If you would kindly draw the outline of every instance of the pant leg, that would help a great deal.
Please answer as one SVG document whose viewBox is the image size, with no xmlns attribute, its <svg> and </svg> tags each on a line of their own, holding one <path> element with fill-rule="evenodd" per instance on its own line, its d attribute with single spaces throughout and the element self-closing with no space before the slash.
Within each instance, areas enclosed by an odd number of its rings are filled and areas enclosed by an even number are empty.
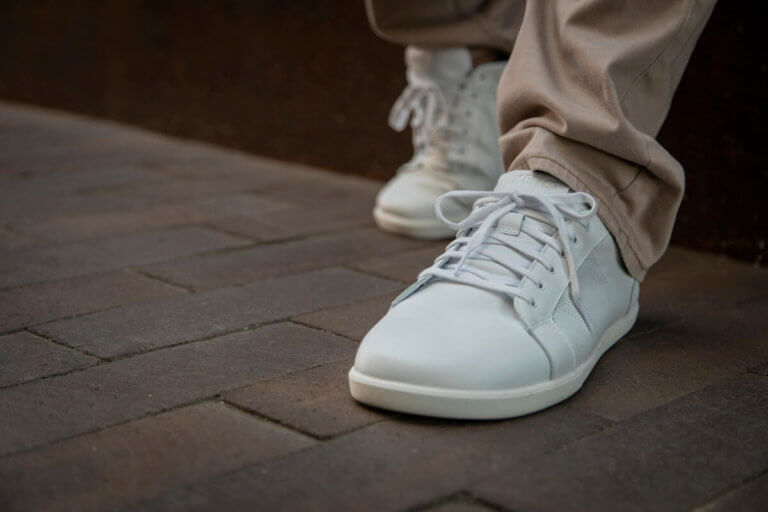
<svg viewBox="0 0 768 512">
<path fill-rule="evenodd" d="M 496 49 L 507 53 L 511 52 L 523 17 L 525 0 L 366 0 L 366 7 L 370 23 L 374 31 L 381 37 L 396 44 L 422 46 L 461 46 Z"/>
<path fill-rule="evenodd" d="M 500 82 L 498 98 L 502 153 L 508 169 L 537 169 L 553 174 L 574 189 L 588 192 L 597 198 L 599 215 L 615 237 L 630 273 L 639 280 L 667 247 L 684 188 L 683 167 L 655 140 L 692 50 L 714 7 L 715 0 L 618 0 L 542 1 L 529 0 L 509 63 Z"/>
</svg>

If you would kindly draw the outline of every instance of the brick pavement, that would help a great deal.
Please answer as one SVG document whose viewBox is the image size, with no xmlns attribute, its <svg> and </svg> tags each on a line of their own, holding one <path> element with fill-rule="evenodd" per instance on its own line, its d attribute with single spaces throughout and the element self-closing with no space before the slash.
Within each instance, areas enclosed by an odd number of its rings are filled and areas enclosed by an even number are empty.
<svg viewBox="0 0 768 512">
<path fill-rule="evenodd" d="M 347 394 L 345 375 L 358 342 L 399 290 L 436 256 L 441 247 L 382 234 L 372 226 L 369 207 L 379 184 L 67 115 L 0 103 L 0 418 L 0 503 L 3 510 L 420 510 L 444 511 L 535 510 L 758 510 L 765 506 L 768 484 L 768 272 L 717 256 L 672 248 L 642 287 L 640 320 L 630 335 L 606 354 L 581 393 L 547 412 L 509 421 L 464 423 L 411 417 L 357 406 Z"/>
</svg>

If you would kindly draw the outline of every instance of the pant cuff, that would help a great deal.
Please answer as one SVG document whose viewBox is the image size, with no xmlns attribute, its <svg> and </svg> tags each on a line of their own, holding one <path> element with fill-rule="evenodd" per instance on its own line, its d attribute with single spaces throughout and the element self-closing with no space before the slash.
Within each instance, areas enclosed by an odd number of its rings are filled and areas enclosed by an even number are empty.
<svg viewBox="0 0 768 512">
<path fill-rule="evenodd" d="M 636 249 L 631 242 L 631 238 L 623 228 L 608 202 L 598 193 L 579 178 L 577 174 L 560 163 L 548 157 L 531 155 L 522 158 L 515 161 L 509 170 L 520 169 L 543 171 L 557 178 L 574 190 L 588 193 L 594 197 L 598 204 L 598 215 L 615 239 L 623 261 L 630 275 L 639 281 L 643 280 L 648 270 L 641 263 Z"/>
</svg>

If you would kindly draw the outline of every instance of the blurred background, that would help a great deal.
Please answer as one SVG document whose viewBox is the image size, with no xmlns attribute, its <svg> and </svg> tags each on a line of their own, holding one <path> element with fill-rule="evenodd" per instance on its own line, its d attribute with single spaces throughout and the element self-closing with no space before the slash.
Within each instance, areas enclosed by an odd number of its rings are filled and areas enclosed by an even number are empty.
<svg viewBox="0 0 768 512">
<path fill-rule="evenodd" d="M 176 136 L 203 140 L 262 155 L 385 180 L 410 156 L 410 135 L 393 133 L 385 124 L 389 108 L 405 84 L 402 49 L 376 38 L 368 27 L 362 0 L 220 0 L 213 2 L 190 0 L 132 0 L 88 1 L 0 0 L 0 98 L 61 109 L 137 125 Z M 704 32 L 679 89 L 672 110 L 659 138 L 687 170 L 687 191 L 673 236 L 673 243 L 718 252 L 761 265 L 767 261 L 768 211 L 764 192 L 768 189 L 768 149 L 764 135 L 768 121 L 768 57 L 762 17 L 739 2 L 720 2 Z"/>
</svg>

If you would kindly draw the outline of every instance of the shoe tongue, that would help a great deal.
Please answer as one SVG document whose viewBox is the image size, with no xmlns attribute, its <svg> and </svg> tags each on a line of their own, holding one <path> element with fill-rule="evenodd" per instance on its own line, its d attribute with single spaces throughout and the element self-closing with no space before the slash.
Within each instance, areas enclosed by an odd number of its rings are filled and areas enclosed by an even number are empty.
<svg viewBox="0 0 768 512">
<path fill-rule="evenodd" d="M 466 48 L 460 47 L 434 50 L 430 50 L 412 46 L 406 49 L 405 58 L 409 73 L 413 73 L 417 77 L 429 78 L 439 83 L 451 83 L 459 81 L 466 77 L 473 68 L 471 56 Z"/>
<path fill-rule="evenodd" d="M 494 190 L 496 192 L 514 192 L 546 195 L 565 194 L 571 192 L 568 186 L 550 175 L 540 171 L 522 170 L 514 170 L 505 173 L 500 177 Z M 498 226 L 512 232 L 520 230 L 524 216 L 517 211 L 506 215 L 500 219 Z M 537 220 L 530 220 L 526 222 L 534 222 L 543 228 L 545 232 L 551 229 Z M 528 211 L 523 208 L 523 212 Z"/>
<path fill-rule="evenodd" d="M 519 170 L 513 170 L 505 173 L 501 175 L 494 190 L 496 192 L 509 192 L 532 193 L 548 195 L 559 194 L 564 194 L 570 192 L 569 187 L 557 179 L 541 171 Z"/>
<path fill-rule="evenodd" d="M 545 173 L 539 171 L 518 170 L 505 173 L 500 177 L 494 190 L 496 192 L 510 192 L 531 193 L 548 195 L 569 193 L 570 190 L 567 185 Z M 509 213 L 503 216 L 498 222 L 496 228 L 507 234 L 515 235 L 534 243 L 540 244 L 522 230 L 524 223 L 532 223 L 548 234 L 554 234 L 555 230 L 551 226 L 523 214 L 529 210 L 523 210 Z M 529 260 L 521 254 L 509 248 L 496 245 L 491 245 L 484 248 L 485 253 L 496 257 L 505 262 L 526 267 L 530 264 Z M 508 270 L 502 266 L 490 261 L 476 260 L 470 264 L 475 267 L 494 274 L 509 276 Z"/>
</svg>

